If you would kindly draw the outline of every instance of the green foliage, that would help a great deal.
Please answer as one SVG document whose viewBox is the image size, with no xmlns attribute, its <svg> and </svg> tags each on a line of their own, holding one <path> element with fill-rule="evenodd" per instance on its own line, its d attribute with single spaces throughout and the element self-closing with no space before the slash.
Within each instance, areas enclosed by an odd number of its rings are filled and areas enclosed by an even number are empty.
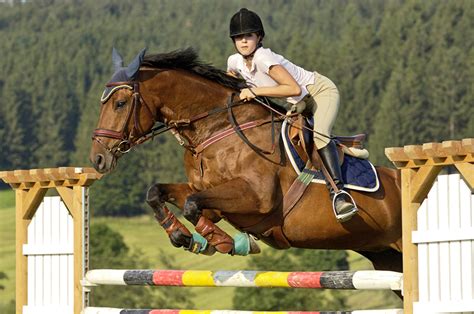
<svg viewBox="0 0 474 314">
<path fill-rule="evenodd" d="M 15 206 L 15 194 L 12 190 L 8 189 L 9 190 L 1 191 L 0 192 L 0 210 L 7 209 L 9 209 Z"/>
<path fill-rule="evenodd" d="M 188 307 L 194 306 L 189 300 L 193 294 L 177 287 L 146 287 L 141 286 L 137 287 L 129 286 L 124 287 L 104 286 L 100 286 L 93 289 L 91 302 L 93 306 L 97 306 L 116 307 L 118 303 L 123 308 L 170 308 L 183 306 Z M 140 251 L 131 252 L 125 243 L 121 234 L 114 231 L 104 224 L 92 224 L 90 240 L 91 256 L 90 266 L 94 269 L 108 268 L 119 269 L 146 269 L 150 267 L 143 255 Z M 161 262 L 170 267 L 174 262 L 174 268 L 177 264 L 163 253 Z"/>
<path fill-rule="evenodd" d="M 11 300 L 10 302 L 6 303 L 0 303 L 0 313 L 15 313 L 15 300 Z"/>
<path fill-rule="evenodd" d="M 280 310 L 337 309 L 346 308 L 345 297 L 338 291 L 334 291 L 278 288 L 270 289 L 245 289 L 237 289 L 234 298 L 234 308 L 238 308 L 244 310 Z M 252 256 L 249 264 L 252 269 L 280 271 L 300 271 L 347 270 L 349 267 L 347 260 L 347 253 L 343 251 L 309 250 L 294 249 L 283 251 L 264 251 L 260 256 L 256 257 Z"/>
<path fill-rule="evenodd" d="M 5 302 L 0 303 L 0 313 L 14 313 L 15 311 L 15 300 L 9 300 L 11 301 L 7 303 L 5 299 Z M 5 286 L 1 284 L 1 281 L 4 280 L 8 280 L 8 276 L 3 272 L 0 272 L 0 290 L 4 290 L 5 288 Z"/>
<path fill-rule="evenodd" d="M 7 279 L 8 278 L 6 274 L 4 272 L 0 272 L 0 280 L 5 279 Z M 0 284 L 0 290 L 4 290 L 5 288 L 4 286 Z"/>
<path fill-rule="evenodd" d="M 4 74 L 0 81 L 0 138 L 2 142 L 0 169 L 55 167 L 65 165 L 89 165 L 90 135 L 96 124 L 100 107 L 99 98 L 105 82 L 112 76 L 111 50 L 114 45 L 122 52 L 126 63 L 143 47 L 148 47 L 149 54 L 193 46 L 204 61 L 225 69 L 227 56 L 235 51 L 228 37 L 228 20 L 241 6 L 247 6 L 261 15 L 267 33 L 264 44 L 296 63 L 329 77 L 338 85 L 341 93 L 341 108 L 334 130 L 335 134 L 369 133 L 368 146 L 374 163 L 389 164 L 384 155 L 384 147 L 472 137 L 474 133 L 474 74 L 474 27 L 474 0 L 451 1 L 433 0 L 381 1 L 377 0 L 293 1 L 267 0 L 250 4 L 240 1 L 200 0 L 189 2 L 167 0 L 81 1 L 30 1 L 12 6 L 0 4 L 0 52 L 0 71 Z M 184 181 L 182 150 L 171 137 L 164 136 L 123 158 L 116 172 L 103 178 L 94 190 L 95 215 L 137 215 L 148 210 L 144 202 L 145 189 L 152 183 Z"/>
</svg>

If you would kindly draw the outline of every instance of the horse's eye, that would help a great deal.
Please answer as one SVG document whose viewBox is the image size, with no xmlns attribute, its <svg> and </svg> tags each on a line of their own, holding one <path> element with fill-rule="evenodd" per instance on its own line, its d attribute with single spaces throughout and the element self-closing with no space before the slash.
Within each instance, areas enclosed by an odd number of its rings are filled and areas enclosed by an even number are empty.
<svg viewBox="0 0 474 314">
<path fill-rule="evenodd" d="M 125 106 L 127 102 L 126 100 L 117 100 L 115 103 L 116 108 L 119 109 Z"/>
</svg>

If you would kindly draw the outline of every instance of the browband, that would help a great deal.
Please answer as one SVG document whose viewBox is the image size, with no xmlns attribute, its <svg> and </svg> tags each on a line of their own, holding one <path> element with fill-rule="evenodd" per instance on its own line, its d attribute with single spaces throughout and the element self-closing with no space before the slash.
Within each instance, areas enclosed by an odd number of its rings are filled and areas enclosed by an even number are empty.
<svg viewBox="0 0 474 314">
<path fill-rule="evenodd" d="M 125 84 L 121 85 L 118 85 L 113 87 L 112 89 L 106 88 L 103 92 L 100 100 L 102 104 L 106 102 L 116 90 L 123 88 L 127 88 L 131 90 L 133 90 L 133 87 L 129 85 Z"/>
</svg>

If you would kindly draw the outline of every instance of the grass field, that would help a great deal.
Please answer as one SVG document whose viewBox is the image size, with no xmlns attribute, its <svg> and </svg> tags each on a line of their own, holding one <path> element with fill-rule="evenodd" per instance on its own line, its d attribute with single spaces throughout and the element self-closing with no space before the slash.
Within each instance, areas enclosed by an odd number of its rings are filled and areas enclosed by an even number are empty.
<svg viewBox="0 0 474 314">
<path fill-rule="evenodd" d="M 0 191 L 0 272 L 4 272 L 7 276 L 7 280 L 0 280 L 0 286 L 4 286 L 5 290 L 0 290 L 0 303 L 6 303 L 13 299 L 15 294 L 15 287 L 14 283 L 15 275 L 15 215 L 14 206 L 15 202 L 14 195 L 15 195 L 13 191 Z"/>
<path fill-rule="evenodd" d="M 92 218 L 93 222 L 107 223 L 112 229 L 121 233 L 127 245 L 133 250 L 140 250 L 155 268 L 162 268 L 160 261 L 160 254 L 165 254 L 175 260 L 175 269 L 229 270 L 248 269 L 247 264 L 248 259 L 244 257 L 221 255 L 217 254 L 211 257 L 194 255 L 181 249 L 176 249 L 170 244 L 166 234 L 151 217 L 145 216 L 131 218 Z M 14 193 L 10 191 L 0 191 L 0 272 L 5 272 L 8 278 L 0 281 L 0 285 L 6 286 L 4 290 L 0 290 L 0 304 L 5 304 L 14 298 L 15 291 L 14 287 L 15 273 L 15 235 Z M 350 307 L 346 310 L 353 309 L 384 308 L 402 307 L 401 303 L 391 291 L 347 291 L 346 293 Z M 192 288 L 195 295 L 193 301 L 197 309 L 232 309 L 232 298 L 235 288 Z M 352 251 L 349 256 L 352 270 L 372 268 L 368 261 Z M 231 234 L 235 232 L 232 227 L 223 225 L 225 229 Z M 262 250 L 270 250 L 272 249 L 261 243 Z"/>
</svg>

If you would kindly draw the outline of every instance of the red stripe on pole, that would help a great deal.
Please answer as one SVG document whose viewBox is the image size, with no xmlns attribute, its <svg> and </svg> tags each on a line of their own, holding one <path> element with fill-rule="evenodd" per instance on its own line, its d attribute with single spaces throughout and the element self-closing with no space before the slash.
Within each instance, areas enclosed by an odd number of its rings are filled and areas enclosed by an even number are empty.
<svg viewBox="0 0 474 314">
<path fill-rule="evenodd" d="M 159 271 L 154 271 L 153 276 L 153 283 L 158 286 L 164 285 L 165 286 L 183 286 L 183 280 L 182 282 L 183 275 L 185 271 L 183 270 L 157 270 Z"/>
<path fill-rule="evenodd" d="M 290 286 L 290 287 L 301 288 L 321 288 L 320 278 L 323 273 L 324 272 L 293 272 L 289 274 L 288 278 L 288 282 Z"/>
<path fill-rule="evenodd" d="M 180 310 L 167 310 L 164 309 L 160 310 L 152 310 L 148 313 L 151 314 L 179 314 L 180 312 Z"/>
</svg>

